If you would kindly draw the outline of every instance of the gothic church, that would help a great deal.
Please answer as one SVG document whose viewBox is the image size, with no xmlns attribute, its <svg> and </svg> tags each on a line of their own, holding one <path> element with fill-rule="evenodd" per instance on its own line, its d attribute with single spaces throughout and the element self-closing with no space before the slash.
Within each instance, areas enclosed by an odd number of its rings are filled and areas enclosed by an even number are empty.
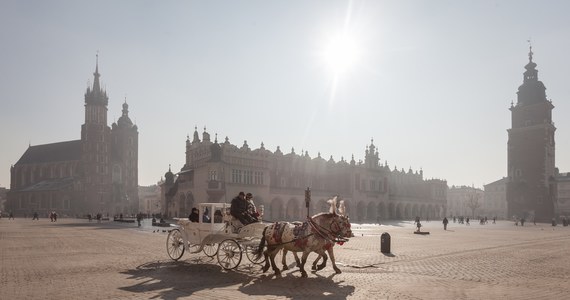
<svg viewBox="0 0 570 300">
<path fill-rule="evenodd" d="M 110 128 L 107 124 L 108 98 L 106 91 L 101 88 L 97 59 L 92 88 L 88 87 L 85 94 L 85 122 L 81 128 L 81 139 L 41 145 L 30 146 L 11 169 L 11 181 L 6 208 L 17 215 L 23 215 L 37 212 L 41 215 L 54 210 L 59 214 L 72 216 L 99 213 L 105 214 L 136 213 L 138 209 L 138 127 L 129 119 L 127 102 L 123 104 L 122 116 Z"/>
</svg>

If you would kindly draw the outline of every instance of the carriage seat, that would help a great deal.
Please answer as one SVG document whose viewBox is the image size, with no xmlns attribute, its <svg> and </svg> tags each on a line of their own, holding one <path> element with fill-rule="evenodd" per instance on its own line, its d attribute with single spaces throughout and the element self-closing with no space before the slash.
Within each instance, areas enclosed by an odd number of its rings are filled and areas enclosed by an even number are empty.
<svg viewBox="0 0 570 300">
<path fill-rule="evenodd" d="M 234 217 L 230 214 L 225 214 L 223 218 L 223 220 L 226 224 L 227 227 L 231 233 L 239 233 L 240 229 L 244 226 L 238 219 Z"/>
</svg>

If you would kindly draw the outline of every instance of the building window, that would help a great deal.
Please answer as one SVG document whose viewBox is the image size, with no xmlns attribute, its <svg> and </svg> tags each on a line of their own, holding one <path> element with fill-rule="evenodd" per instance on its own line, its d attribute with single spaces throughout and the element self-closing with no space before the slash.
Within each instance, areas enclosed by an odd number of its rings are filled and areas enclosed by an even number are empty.
<svg viewBox="0 0 570 300">
<path fill-rule="evenodd" d="M 244 183 L 247 184 L 252 184 L 253 182 L 253 172 L 249 170 L 245 170 L 244 173 Z"/>
<path fill-rule="evenodd" d="M 263 183 L 263 172 L 256 171 L 254 174 L 254 183 L 258 185 L 262 185 Z"/>
<path fill-rule="evenodd" d="M 242 170 L 234 169 L 232 169 L 232 183 L 242 183 Z"/>
<path fill-rule="evenodd" d="M 217 180 L 217 172 L 215 170 L 211 170 L 209 173 L 209 180 Z"/>
</svg>

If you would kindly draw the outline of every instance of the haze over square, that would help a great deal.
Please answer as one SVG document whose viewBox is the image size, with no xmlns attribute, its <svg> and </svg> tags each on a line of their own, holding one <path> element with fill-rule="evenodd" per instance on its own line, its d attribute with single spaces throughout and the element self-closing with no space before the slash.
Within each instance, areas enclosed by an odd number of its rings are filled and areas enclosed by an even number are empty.
<svg viewBox="0 0 570 300">
<path fill-rule="evenodd" d="M 569 170 L 570 128 L 567 79 L 570 22 L 565 15 L 569 5 L 561 1 L 481 1 L 470 3 L 450 1 L 368 2 L 356 1 L 275 3 L 257 2 L 176 2 L 131 1 L 98 3 L 69 1 L 29 2 L 4 1 L 0 5 L 0 36 L 5 42 L 0 49 L 2 107 L 0 111 L 2 150 L 0 162 L 0 186 L 10 187 L 9 170 L 28 146 L 77 139 L 84 116 L 83 94 L 94 70 L 95 55 L 98 50 L 101 81 L 109 95 L 109 121 L 120 118 L 121 102 L 129 102 L 131 119 L 140 127 L 139 161 L 139 185 L 155 184 L 171 165 L 177 171 L 184 163 L 184 142 L 196 126 L 240 146 L 245 139 L 253 150 L 262 144 L 273 152 L 279 145 L 284 153 L 306 150 L 312 158 L 319 153 L 326 159 L 363 159 L 365 147 L 374 138 L 382 162 L 387 161 L 391 168 L 423 170 L 426 178 L 446 179 L 449 185 L 482 185 L 506 176 L 506 129 L 510 127 L 510 102 L 515 101 L 528 55 L 528 38 L 532 39 L 534 56 L 540 78 L 547 87 L 547 96 L 554 103 L 553 120 L 556 124 L 556 165 L 563 171 Z M 323 55 L 331 41 L 346 34 L 358 49 L 358 59 L 340 73 L 332 69 Z"/>
</svg>

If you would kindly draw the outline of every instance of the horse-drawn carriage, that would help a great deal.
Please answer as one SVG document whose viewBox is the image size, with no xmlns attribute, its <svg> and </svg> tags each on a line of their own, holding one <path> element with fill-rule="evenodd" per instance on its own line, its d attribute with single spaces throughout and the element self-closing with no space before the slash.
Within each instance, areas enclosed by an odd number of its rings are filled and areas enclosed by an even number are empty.
<svg viewBox="0 0 570 300">
<path fill-rule="evenodd" d="M 220 266 L 225 269 L 233 269 L 240 265 L 244 253 L 249 260 L 253 263 L 262 263 L 264 259 L 256 259 L 253 254 L 259 243 L 264 229 L 267 225 L 260 222 L 249 224 L 244 226 L 229 214 L 229 204 L 223 203 L 203 203 L 198 205 L 199 213 L 199 222 L 192 222 L 187 219 L 179 219 L 175 228 L 171 230 L 168 235 L 166 245 L 168 254 L 173 260 L 177 260 L 181 258 L 185 251 L 192 253 L 197 253 L 202 252 L 209 257 L 216 257 Z"/>
<path fill-rule="evenodd" d="M 312 217 L 308 217 L 305 222 L 277 222 L 270 224 L 260 222 L 243 226 L 239 221 L 231 216 L 229 212 L 229 205 L 224 203 L 203 203 L 199 205 L 199 222 L 191 222 L 185 219 L 179 219 L 176 227 L 170 231 L 166 243 L 168 255 L 174 260 L 180 259 L 186 250 L 193 254 L 202 251 L 209 257 L 216 257 L 221 267 L 225 269 L 234 269 L 241 263 L 243 252 L 252 263 L 259 264 L 266 263 L 262 268 L 263 272 L 267 271 L 271 265 L 276 274 L 281 274 L 274 261 L 276 254 L 281 250 L 303 253 L 302 258 L 297 262 L 303 277 L 307 277 L 304 266 L 310 252 L 316 252 L 324 262 L 316 268 L 314 262 L 313 267 L 320 271 L 326 264 L 328 252 L 334 269 L 338 273 L 342 272 L 336 267 L 333 251 L 334 244 L 346 242 L 352 234 L 348 217 L 344 215 L 344 207 L 342 200 L 337 214 L 336 198 L 330 200 L 331 208 L 330 213 L 320 213 Z M 219 218 L 209 218 L 213 211 Z M 284 262 L 283 270 L 287 268 Z"/>
</svg>

